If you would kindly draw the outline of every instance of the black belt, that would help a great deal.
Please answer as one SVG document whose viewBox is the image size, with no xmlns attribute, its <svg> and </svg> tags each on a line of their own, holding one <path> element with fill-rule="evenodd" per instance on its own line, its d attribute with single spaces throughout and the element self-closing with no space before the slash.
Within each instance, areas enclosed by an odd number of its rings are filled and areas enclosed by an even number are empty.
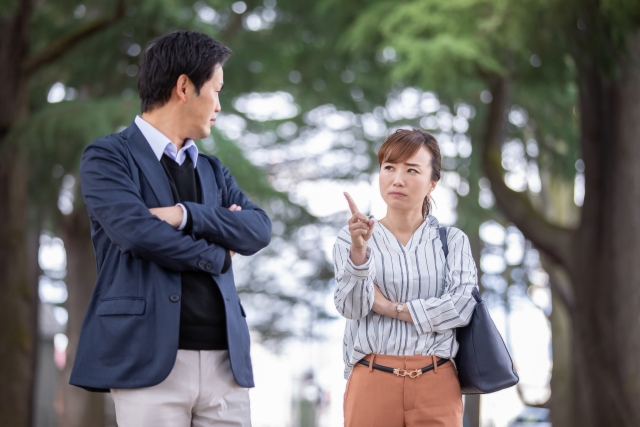
<svg viewBox="0 0 640 427">
<path fill-rule="evenodd" d="M 425 373 L 434 369 L 434 364 L 429 365 L 422 368 L 417 369 L 413 370 L 409 370 L 397 368 L 392 368 L 381 365 L 374 363 L 373 365 L 373 369 L 379 370 L 397 375 L 403 377 L 408 376 L 411 378 L 416 378 Z M 449 359 L 440 359 L 436 364 L 438 367 L 450 361 Z M 370 362 L 362 359 L 357 362 L 367 367 L 370 367 Z"/>
</svg>

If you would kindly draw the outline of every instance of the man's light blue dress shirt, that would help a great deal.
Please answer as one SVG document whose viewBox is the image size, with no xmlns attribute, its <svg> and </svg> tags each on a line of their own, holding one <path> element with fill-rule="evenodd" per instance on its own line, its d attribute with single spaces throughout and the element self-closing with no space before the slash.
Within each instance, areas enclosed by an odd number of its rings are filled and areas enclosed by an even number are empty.
<svg viewBox="0 0 640 427">
<path fill-rule="evenodd" d="M 151 147 L 159 162 L 164 153 L 180 165 L 185 161 L 187 155 L 189 155 L 195 169 L 197 165 L 198 151 L 197 147 L 194 141 L 190 139 L 185 140 L 182 148 L 178 151 L 176 146 L 172 143 L 170 139 L 163 134 L 157 129 L 139 116 L 136 116 L 135 123 Z M 183 230 L 187 222 L 188 211 L 183 204 L 179 203 L 176 206 L 180 206 L 183 212 L 183 220 L 178 230 Z"/>
</svg>

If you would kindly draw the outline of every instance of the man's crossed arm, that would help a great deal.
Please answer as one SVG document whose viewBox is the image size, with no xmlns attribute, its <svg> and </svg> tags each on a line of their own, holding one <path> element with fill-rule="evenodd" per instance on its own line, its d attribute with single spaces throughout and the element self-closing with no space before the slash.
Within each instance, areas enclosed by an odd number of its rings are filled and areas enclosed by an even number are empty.
<svg viewBox="0 0 640 427">
<path fill-rule="evenodd" d="M 175 271 L 205 271 L 219 275 L 224 268 L 228 250 L 249 255 L 265 247 L 270 242 L 271 224 L 265 212 L 250 203 L 226 170 L 225 175 L 229 184 L 233 183 L 235 188 L 229 187 L 227 200 L 236 205 L 236 209 L 209 206 L 186 202 L 193 221 L 192 234 L 183 233 L 151 213 L 140 196 L 138 187 L 134 182 L 124 154 L 120 152 L 121 148 L 106 140 L 100 140 L 91 144 L 83 154 L 80 173 L 82 193 L 90 215 L 98 221 L 111 241 L 125 253 L 148 260 Z M 171 211 L 170 222 L 177 211 Z M 245 209 L 236 210 L 239 205 Z"/>
<path fill-rule="evenodd" d="M 239 187 L 227 168 L 220 166 L 222 174 L 216 178 L 219 186 L 224 185 L 226 192 L 223 200 L 226 206 L 213 206 L 190 202 L 183 202 L 191 225 L 188 231 L 197 237 L 202 237 L 231 251 L 243 255 L 252 255 L 265 247 L 269 244 L 271 235 L 271 221 L 263 210 L 251 202 Z M 164 207 L 149 210 L 153 214 L 177 228 L 183 223 L 183 212 L 181 206 Z"/>
<path fill-rule="evenodd" d="M 184 210 L 180 206 L 176 205 L 175 206 L 167 207 L 153 208 L 149 209 L 152 214 L 176 228 L 180 227 L 184 221 Z M 241 206 L 233 205 L 229 207 L 229 211 L 233 212 L 242 210 Z M 236 252 L 229 250 L 231 258 Z"/>
</svg>

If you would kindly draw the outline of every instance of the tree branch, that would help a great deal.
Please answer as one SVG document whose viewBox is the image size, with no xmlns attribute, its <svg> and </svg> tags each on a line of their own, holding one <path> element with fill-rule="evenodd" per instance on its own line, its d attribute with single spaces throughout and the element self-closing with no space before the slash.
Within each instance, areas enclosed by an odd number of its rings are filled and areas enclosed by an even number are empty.
<svg viewBox="0 0 640 427">
<path fill-rule="evenodd" d="M 486 121 L 486 131 L 483 143 L 481 156 L 484 172 L 491 184 L 491 189 L 495 197 L 498 207 L 503 214 L 520 229 L 527 239 L 531 240 L 535 246 L 545 252 L 551 259 L 567 268 L 571 268 L 570 250 L 574 231 L 551 224 L 535 209 L 525 194 L 516 192 L 507 187 L 503 179 L 503 171 L 501 159 L 501 147 L 504 141 L 505 113 L 510 103 L 511 90 L 509 81 L 503 77 L 497 77 L 491 85 L 491 91 L 493 98 Z"/>
<path fill-rule="evenodd" d="M 563 268 L 549 259 L 544 254 L 541 258 L 544 270 L 549 274 L 549 282 L 552 293 L 558 296 L 564 305 L 569 315 L 573 318 L 575 311 L 575 296 L 571 281 L 566 272 Z"/>
<path fill-rule="evenodd" d="M 55 40 L 48 46 L 38 53 L 24 60 L 21 67 L 24 74 L 28 75 L 32 74 L 44 66 L 55 61 L 81 42 L 111 26 L 111 25 L 123 18 L 125 9 L 124 0 L 118 0 L 115 13 L 113 16 L 96 20 L 85 25 Z"/>
</svg>

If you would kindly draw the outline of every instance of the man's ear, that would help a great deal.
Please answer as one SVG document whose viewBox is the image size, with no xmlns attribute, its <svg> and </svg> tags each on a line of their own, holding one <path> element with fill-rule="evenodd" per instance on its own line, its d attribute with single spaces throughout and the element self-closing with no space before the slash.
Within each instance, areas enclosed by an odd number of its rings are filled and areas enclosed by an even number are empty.
<svg viewBox="0 0 640 427">
<path fill-rule="evenodd" d="M 176 93 L 178 97 L 183 103 L 187 101 L 186 100 L 188 85 L 190 81 L 187 75 L 183 74 L 182 74 L 178 77 L 176 85 Z"/>
</svg>

